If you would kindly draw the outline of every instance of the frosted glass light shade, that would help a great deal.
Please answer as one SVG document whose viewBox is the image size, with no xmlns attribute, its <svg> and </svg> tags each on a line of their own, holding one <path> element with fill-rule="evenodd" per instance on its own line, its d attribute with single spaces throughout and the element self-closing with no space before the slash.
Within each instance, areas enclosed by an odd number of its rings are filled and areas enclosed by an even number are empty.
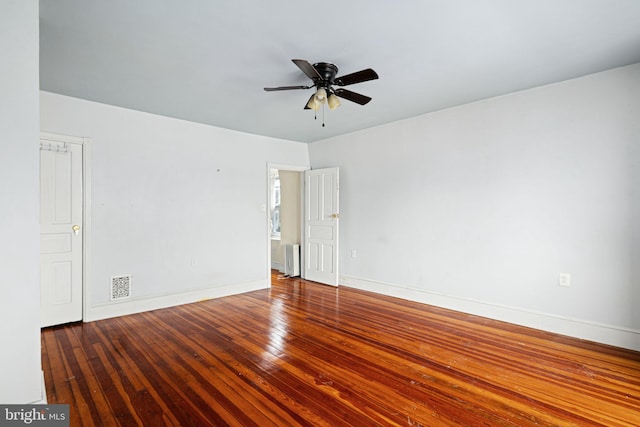
<svg viewBox="0 0 640 427">
<path fill-rule="evenodd" d="M 307 108 L 317 111 L 318 111 L 320 104 L 319 105 L 316 101 L 315 95 L 309 99 L 309 100 L 306 106 L 307 106 Z"/>
<path fill-rule="evenodd" d="M 326 102 L 327 98 L 327 93 L 325 89 L 323 88 L 319 88 L 316 92 L 315 98 L 316 102 L 317 103 L 322 104 Z"/>
<path fill-rule="evenodd" d="M 330 94 L 327 100 L 328 105 L 331 111 L 332 110 L 333 110 L 341 105 L 339 98 L 335 95 L 334 94 Z"/>
</svg>

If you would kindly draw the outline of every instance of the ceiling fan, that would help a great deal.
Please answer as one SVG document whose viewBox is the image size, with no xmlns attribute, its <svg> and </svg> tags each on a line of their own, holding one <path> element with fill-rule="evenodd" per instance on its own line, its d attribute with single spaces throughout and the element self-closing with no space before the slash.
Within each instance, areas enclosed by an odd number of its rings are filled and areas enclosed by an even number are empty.
<svg viewBox="0 0 640 427">
<path fill-rule="evenodd" d="M 292 62 L 298 66 L 314 83 L 308 86 L 301 85 L 295 86 L 265 87 L 264 91 L 274 91 L 304 89 L 316 88 L 303 109 L 312 109 L 316 111 L 326 103 L 332 111 L 340 105 L 338 97 L 363 105 L 367 104 L 373 98 L 342 88 L 342 86 L 346 86 L 371 80 L 378 79 L 378 75 L 373 69 L 369 68 L 343 76 L 337 77 L 338 67 L 332 63 L 320 62 L 312 65 L 308 61 L 299 59 L 293 59 Z M 335 85 L 341 87 L 337 88 L 332 87 Z"/>
</svg>

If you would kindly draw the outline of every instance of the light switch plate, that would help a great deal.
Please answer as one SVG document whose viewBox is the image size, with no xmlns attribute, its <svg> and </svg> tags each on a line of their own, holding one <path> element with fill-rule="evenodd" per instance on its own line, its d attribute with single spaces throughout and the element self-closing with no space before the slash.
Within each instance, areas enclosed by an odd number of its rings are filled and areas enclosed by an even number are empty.
<svg viewBox="0 0 640 427">
<path fill-rule="evenodd" d="M 559 286 L 570 287 L 571 285 L 571 275 L 568 273 L 560 273 L 559 275 L 558 284 Z"/>
</svg>

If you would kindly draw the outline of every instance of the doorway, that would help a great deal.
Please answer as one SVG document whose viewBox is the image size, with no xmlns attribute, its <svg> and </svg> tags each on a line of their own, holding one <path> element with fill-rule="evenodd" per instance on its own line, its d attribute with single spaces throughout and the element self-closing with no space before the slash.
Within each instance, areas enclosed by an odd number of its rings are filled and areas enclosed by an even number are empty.
<svg viewBox="0 0 640 427">
<path fill-rule="evenodd" d="M 82 320 L 84 316 L 85 304 L 85 278 L 86 274 L 85 261 L 87 234 L 86 206 L 88 198 L 87 173 L 88 139 L 41 133 L 40 138 L 40 266 L 41 288 L 41 327 L 50 326 Z"/>
<path fill-rule="evenodd" d="M 268 203 L 269 225 L 269 248 L 270 260 L 269 265 L 271 270 L 277 270 L 282 274 L 286 274 L 290 276 L 301 276 L 300 251 L 302 240 L 302 192 L 303 172 L 305 168 L 297 168 L 290 166 L 275 166 L 271 165 L 269 169 L 269 194 Z"/>
<path fill-rule="evenodd" d="M 267 277 L 271 277 L 272 268 L 279 270 L 290 262 L 291 245 L 299 245 L 299 265 L 300 277 L 310 280 L 338 287 L 338 249 L 339 235 L 338 231 L 339 215 L 339 171 L 337 167 L 331 168 L 310 170 L 304 167 L 277 165 L 268 164 L 267 170 L 268 176 L 267 208 L 268 228 L 268 266 Z M 283 175 L 298 185 L 290 192 L 283 188 Z M 290 219 L 284 214 L 282 203 L 290 203 Z M 291 234 L 283 238 L 282 232 L 287 226 L 291 227 Z M 275 235 L 280 229 L 280 236 Z"/>
</svg>

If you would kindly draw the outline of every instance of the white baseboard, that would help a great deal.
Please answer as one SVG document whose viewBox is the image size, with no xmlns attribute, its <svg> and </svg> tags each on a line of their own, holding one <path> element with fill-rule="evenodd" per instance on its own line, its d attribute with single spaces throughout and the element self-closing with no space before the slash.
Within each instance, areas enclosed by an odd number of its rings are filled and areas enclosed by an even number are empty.
<svg viewBox="0 0 640 427">
<path fill-rule="evenodd" d="M 39 400 L 32 402 L 28 403 L 31 404 L 37 405 L 44 404 L 44 405 L 48 404 L 46 390 L 45 380 L 44 375 L 44 371 L 41 371 L 41 377 L 42 375 L 41 382 L 41 397 Z"/>
<path fill-rule="evenodd" d="M 442 294 L 424 290 L 348 276 L 341 276 L 339 284 L 342 285 L 404 299 L 507 322 L 559 334 L 633 350 L 640 351 L 640 331 L 621 327 L 565 317 L 546 313 L 489 303 L 481 301 Z"/>
<path fill-rule="evenodd" d="M 284 274 L 285 268 L 284 264 L 278 262 L 272 261 L 271 266 L 271 268 L 276 270 Z"/>
<path fill-rule="evenodd" d="M 232 295 L 267 288 L 270 286 L 270 278 L 260 280 L 210 288 L 197 290 L 178 294 L 165 295 L 142 299 L 132 299 L 125 301 L 113 302 L 92 307 L 88 307 L 84 321 L 87 322 L 126 315 L 164 308 Z"/>
</svg>

